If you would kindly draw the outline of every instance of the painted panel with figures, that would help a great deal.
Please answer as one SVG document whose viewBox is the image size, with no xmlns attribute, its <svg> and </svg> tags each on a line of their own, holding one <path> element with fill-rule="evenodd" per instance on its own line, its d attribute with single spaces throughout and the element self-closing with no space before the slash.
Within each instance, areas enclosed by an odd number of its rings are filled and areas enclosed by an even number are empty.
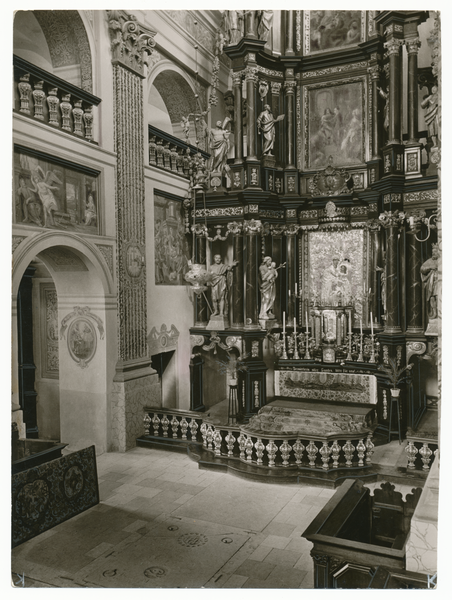
<svg viewBox="0 0 452 600">
<path fill-rule="evenodd" d="M 154 194 L 154 225 L 155 247 L 155 285 L 185 285 L 184 274 L 188 272 L 188 262 L 190 258 L 190 250 L 186 236 L 182 214 L 182 202 L 159 194 Z"/>
<path fill-rule="evenodd" d="M 99 233 L 99 201 L 98 178 L 83 172 L 77 169 L 30 154 L 15 151 L 14 159 L 13 221 L 18 224 L 23 224 L 53 229 L 95 234 Z"/>
<path fill-rule="evenodd" d="M 332 51 L 340 48 L 352 46 L 364 41 L 365 29 L 365 12 L 357 10 L 318 10 L 314 11 L 305 11 L 305 54 L 327 51 Z"/>
</svg>

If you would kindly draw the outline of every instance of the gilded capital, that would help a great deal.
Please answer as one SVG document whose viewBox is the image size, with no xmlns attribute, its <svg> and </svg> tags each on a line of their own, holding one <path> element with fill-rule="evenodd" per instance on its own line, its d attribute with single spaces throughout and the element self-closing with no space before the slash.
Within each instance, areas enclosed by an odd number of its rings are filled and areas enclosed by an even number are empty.
<svg viewBox="0 0 452 600">
<path fill-rule="evenodd" d="M 395 38 L 391 38 L 391 39 L 384 43 L 384 47 L 386 48 L 388 56 L 394 55 L 398 55 L 401 47 L 403 45 L 404 41 L 404 40 L 399 39 Z"/>
<path fill-rule="evenodd" d="M 396 227 L 402 224 L 405 218 L 405 213 L 396 210 L 392 212 L 390 211 L 385 211 L 379 215 L 379 219 L 383 227 L 387 228 L 392 227 Z"/>
<path fill-rule="evenodd" d="M 135 16 L 122 10 L 107 10 L 113 62 L 117 62 L 134 71 L 143 78 L 144 76 L 144 65 L 147 64 L 147 59 L 152 52 L 155 45 L 154 37 L 157 33 L 140 24 Z"/>
<path fill-rule="evenodd" d="M 244 74 L 246 82 L 247 81 L 251 81 L 257 84 L 258 78 L 257 72 L 258 73 L 257 67 L 247 66 L 244 70 Z"/>
<path fill-rule="evenodd" d="M 262 222 L 259 220 L 252 219 L 248 221 L 245 221 L 244 226 L 244 231 L 248 234 L 257 234 L 262 232 Z"/>
</svg>

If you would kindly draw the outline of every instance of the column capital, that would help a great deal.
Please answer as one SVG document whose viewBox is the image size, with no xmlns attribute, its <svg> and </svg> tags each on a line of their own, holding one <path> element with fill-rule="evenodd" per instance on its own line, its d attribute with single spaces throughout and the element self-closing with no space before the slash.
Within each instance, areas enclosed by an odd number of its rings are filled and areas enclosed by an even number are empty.
<svg viewBox="0 0 452 600">
<path fill-rule="evenodd" d="M 405 213 L 396 210 L 392 212 L 390 211 L 385 211 L 379 215 L 379 219 L 381 223 L 384 228 L 394 227 L 398 226 L 402 224 L 405 218 Z"/>
<path fill-rule="evenodd" d="M 301 227 L 302 226 L 298 225 L 292 223 L 285 226 L 285 230 L 284 232 L 286 236 L 293 236 L 297 235 L 297 234 Z"/>
<path fill-rule="evenodd" d="M 208 229 L 206 225 L 204 224 L 197 223 L 191 226 L 191 228 L 192 234 L 194 232 L 197 237 L 203 237 L 207 238 L 208 234 Z"/>
<path fill-rule="evenodd" d="M 365 226 L 368 230 L 372 232 L 376 232 L 380 231 L 382 224 L 382 222 L 378 219 L 373 218 L 375 219 L 370 219 L 366 221 Z"/>
<path fill-rule="evenodd" d="M 411 209 L 405 213 L 406 221 L 409 226 L 410 231 L 407 233 L 418 233 L 420 229 L 422 224 L 425 223 L 426 218 L 426 214 L 425 210 L 421 209 Z"/>
<path fill-rule="evenodd" d="M 249 235 L 253 235 L 258 234 L 262 232 L 262 222 L 259 220 L 252 219 L 244 222 L 243 229 L 245 233 Z"/>
<path fill-rule="evenodd" d="M 242 77 L 243 73 L 241 72 L 233 72 L 232 74 L 232 78 L 233 86 L 241 86 L 242 82 Z"/>
<path fill-rule="evenodd" d="M 282 82 L 271 82 L 271 91 L 272 95 L 279 95 L 282 86 Z"/>
<path fill-rule="evenodd" d="M 401 47 L 404 43 L 403 39 L 394 38 L 390 38 L 389 40 L 384 43 L 384 47 L 386 48 L 388 57 L 389 56 L 396 55 L 398 55 Z"/>
<path fill-rule="evenodd" d="M 294 89 L 295 89 L 297 84 L 295 80 L 289 80 L 284 82 L 284 89 L 285 89 L 287 93 L 294 93 Z"/>
<path fill-rule="evenodd" d="M 250 66 L 248 65 L 244 70 L 243 72 L 245 77 L 246 82 L 250 81 L 254 83 L 257 83 L 258 79 L 258 70 L 256 66 Z"/>
<path fill-rule="evenodd" d="M 369 67 L 368 66 L 367 71 L 371 77 L 372 82 L 373 80 L 378 81 L 380 77 L 380 75 L 382 71 L 381 67 L 378 65 L 373 65 Z"/>
<path fill-rule="evenodd" d="M 240 222 L 231 222 L 227 224 L 227 231 L 228 233 L 232 233 L 234 235 L 238 235 L 242 233 L 243 229 L 243 224 Z"/>
<path fill-rule="evenodd" d="M 110 33 L 112 54 L 113 62 L 119 63 L 132 70 L 141 77 L 144 78 L 144 65 L 147 65 L 147 58 L 152 52 L 155 45 L 154 37 L 157 33 L 147 27 L 138 23 L 137 18 L 133 15 L 122 10 L 107 10 L 108 20 L 108 25 Z"/>
<path fill-rule="evenodd" d="M 417 55 L 422 44 L 420 40 L 417 36 L 417 38 L 411 38 L 405 39 L 405 45 L 407 49 L 407 51 L 409 55 L 413 55 L 413 54 Z"/>
</svg>

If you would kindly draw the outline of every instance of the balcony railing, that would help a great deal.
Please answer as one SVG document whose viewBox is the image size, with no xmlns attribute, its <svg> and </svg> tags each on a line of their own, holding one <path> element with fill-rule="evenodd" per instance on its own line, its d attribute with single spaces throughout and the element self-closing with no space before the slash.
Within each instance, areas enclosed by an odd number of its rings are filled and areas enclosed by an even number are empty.
<svg viewBox="0 0 452 600">
<path fill-rule="evenodd" d="M 97 106 L 101 101 L 101 99 L 73 85 L 15 55 L 13 56 L 15 92 L 14 105 L 15 111 L 55 128 L 76 136 L 93 143 L 93 106 Z"/>
<path fill-rule="evenodd" d="M 199 153 L 206 161 L 209 157 L 209 154 L 155 127 L 149 125 L 149 165 L 177 174 L 188 179 L 190 175 L 191 163 L 190 157 Z"/>
</svg>

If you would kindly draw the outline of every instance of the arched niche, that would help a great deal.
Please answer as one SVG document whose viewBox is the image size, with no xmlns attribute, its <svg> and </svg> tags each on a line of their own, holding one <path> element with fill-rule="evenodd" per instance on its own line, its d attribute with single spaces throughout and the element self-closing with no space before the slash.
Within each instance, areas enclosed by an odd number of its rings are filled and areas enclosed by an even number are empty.
<svg viewBox="0 0 452 600">
<path fill-rule="evenodd" d="M 200 113 L 202 104 L 195 98 L 196 90 L 194 84 L 183 71 L 168 62 L 167 64 L 160 63 L 150 76 L 147 112 L 147 119 L 148 123 L 180 139 L 186 141 L 181 125 L 182 117 L 187 117 L 191 114 Z M 190 118 L 191 126 L 191 135 L 189 141 L 194 146 L 196 142 L 193 127 L 193 118 Z"/>
<path fill-rule="evenodd" d="M 36 10 L 34 11 L 17 11 L 14 22 L 13 50 L 15 54 L 35 65 L 88 92 L 93 93 L 93 76 L 92 57 L 88 35 L 83 20 L 77 10 Z"/>
</svg>

